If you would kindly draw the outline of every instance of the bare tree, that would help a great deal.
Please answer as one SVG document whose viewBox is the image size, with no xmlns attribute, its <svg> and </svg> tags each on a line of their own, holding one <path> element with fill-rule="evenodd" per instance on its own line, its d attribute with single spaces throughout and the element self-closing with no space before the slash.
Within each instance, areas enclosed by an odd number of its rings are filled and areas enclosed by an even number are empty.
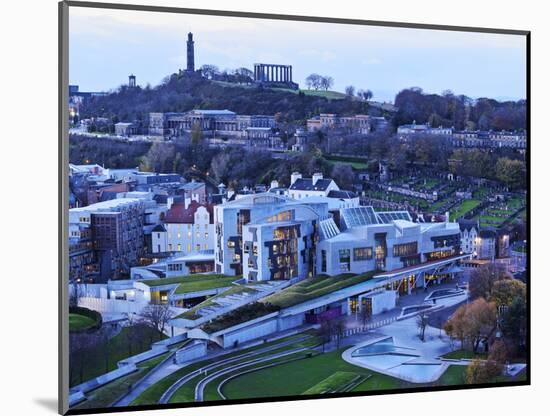
<svg viewBox="0 0 550 416">
<path fill-rule="evenodd" d="M 216 65 L 204 64 L 206 65 L 202 65 L 200 69 L 203 76 L 211 80 L 214 76 L 219 75 L 220 71 L 218 67 Z"/>
<path fill-rule="evenodd" d="M 145 324 L 151 328 L 159 332 L 159 337 L 161 338 L 168 323 L 173 316 L 174 315 L 167 304 L 150 304 L 142 310 L 140 314 Z"/>
<path fill-rule="evenodd" d="M 325 345 L 330 342 L 332 336 L 334 331 L 334 326 L 333 326 L 331 321 L 330 320 L 326 320 L 321 322 L 320 331 L 320 335 L 322 343 L 323 349 L 323 354 L 325 351 Z"/>
<path fill-rule="evenodd" d="M 336 337 L 337 343 L 337 347 L 339 350 L 340 346 L 340 342 L 342 337 L 343 337 L 346 327 L 344 318 L 340 317 L 341 318 L 336 319 L 334 323 L 334 329 Z"/>
<path fill-rule="evenodd" d="M 355 94 L 355 87 L 352 85 L 350 85 L 345 88 L 345 94 L 350 97 L 353 97 Z"/>
<path fill-rule="evenodd" d="M 313 73 L 308 76 L 305 81 L 306 81 L 306 85 L 308 89 L 314 88 L 312 89 L 317 90 L 321 87 L 321 81 L 323 77 L 319 74 Z"/>
<path fill-rule="evenodd" d="M 429 314 L 425 312 L 420 312 L 417 316 L 416 320 L 417 326 L 420 332 L 419 336 L 422 342 L 426 341 L 425 340 L 425 332 L 427 325 L 428 327 L 428 322 Z"/>
<path fill-rule="evenodd" d="M 71 385 L 83 383 L 85 377 L 84 372 L 85 363 L 88 357 L 88 352 L 93 351 L 99 339 L 95 333 L 83 332 L 79 332 L 75 333 L 71 332 L 69 336 L 69 368 Z"/>
</svg>

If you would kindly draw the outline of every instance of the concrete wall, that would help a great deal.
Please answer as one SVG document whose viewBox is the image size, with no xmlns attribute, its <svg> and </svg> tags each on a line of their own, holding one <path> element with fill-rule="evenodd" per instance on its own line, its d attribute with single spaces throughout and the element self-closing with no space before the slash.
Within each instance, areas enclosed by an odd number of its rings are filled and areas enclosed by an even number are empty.
<svg viewBox="0 0 550 416">
<path fill-rule="evenodd" d="M 237 340 L 238 344 L 272 334 L 278 330 L 278 319 L 276 317 L 264 321 L 251 326 L 238 329 L 232 332 L 227 333 L 222 336 L 222 343 L 223 348 L 232 348 Z"/>
<path fill-rule="evenodd" d="M 375 315 L 382 313 L 395 307 L 396 306 L 397 292 L 392 290 L 384 290 L 386 291 L 379 292 L 375 294 L 371 294 L 359 296 L 359 302 L 364 298 L 372 298 L 372 314 Z"/>
<path fill-rule="evenodd" d="M 185 346 L 177 351 L 175 355 L 176 361 L 179 365 L 180 364 L 202 357 L 206 356 L 207 352 L 207 343 L 203 341 L 195 341 Z"/>
<path fill-rule="evenodd" d="M 296 327 L 303 325 L 305 321 L 305 313 L 300 313 L 300 314 L 288 316 L 281 318 L 279 318 L 279 331 L 283 331 Z"/>
<path fill-rule="evenodd" d="M 88 308 L 103 313 L 138 313 L 149 304 L 146 302 L 137 302 L 113 299 L 97 298 L 84 297 L 79 299 L 78 306 Z"/>
</svg>

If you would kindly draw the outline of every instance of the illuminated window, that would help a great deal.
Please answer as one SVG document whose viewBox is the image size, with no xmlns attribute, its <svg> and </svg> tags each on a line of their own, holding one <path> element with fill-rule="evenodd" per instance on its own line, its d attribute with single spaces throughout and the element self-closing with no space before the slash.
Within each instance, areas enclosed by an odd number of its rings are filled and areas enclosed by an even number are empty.
<svg viewBox="0 0 550 416">
<path fill-rule="evenodd" d="M 208 237 L 208 232 L 205 232 L 205 239 L 209 238 Z"/>
<path fill-rule="evenodd" d="M 177 237 L 178 239 L 181 238 L 181 233 L 178 232 Z"/>
<path fill-rule="evenodd" d="M 197 244 L 196 246 L 196 250 L 199 251 L 200 251 L 200 244 Z"/>
<path fill-rule="evenodd" d="M 189 232 L 187 233 L 189 238 L 191 237 L 191 231 L 187 231 Z"/>
<path fill-rule="evenodd" d="M 181 251 L 181 244 L 178 244 L 177 246 L 177 250 L 180 251 Z"/>
<path fill-rule="evenodd" d="M 373 255 L 373 252 L 372 247 L 361 247 L 357 248 L 354 248 L 353 257 L 354 257 L 354 261 L 362 261 L 372 259 Z"/>
<path fill-rule="evenodd" d="M 197 231 L 196 236 L 198 238 L 200 238 L 201 234 L 199 231 Z"/>
<path fill-rule="evenodd" d="M 208 250 L 208 245 L 206 242 L 204 245 L 204 249 L 207 250 Z"/>
<path fill-rule="evenodd" d="M 190 252 L 191 252 L 191 244 L 188 244 L 187 251 Z"/>
</svg>

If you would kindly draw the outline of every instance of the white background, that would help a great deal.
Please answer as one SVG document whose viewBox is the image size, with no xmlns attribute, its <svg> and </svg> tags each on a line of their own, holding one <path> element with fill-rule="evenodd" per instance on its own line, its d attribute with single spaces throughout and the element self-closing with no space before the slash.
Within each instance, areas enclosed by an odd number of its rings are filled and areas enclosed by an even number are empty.
<svg viewBox="0 0 550 416">
<path fill-rule="evenodd" d="M 3 3 L 1 15 L 2 53 L 0 98 L 2 119 L 0 134 L 1 209 L 0 318 L 0 383 L 2 387 L 0 413 L 7 415 L 33 415 L 54 414 L 56 406 L 57 380 L 57 155 L 58 145 L 57 116 L 57 5 L 55 0 L 12 1 Z M 550 275 L 545 267 L 549 243 L 548 176 L 549 158 L 548 100 L 549 54 L 548 50 L 549 32 L 548 14 L 543 1 L 465 0 L 450 2 L 439 0 L 405 0 L 377 1 L 340 0 L 331 2 L 284 0 L 268 1 L 224 0 L 197 1 L 139 0 L 143 4 L 167 5 L 187 7 L 423 23 L 494 27 L 532 31 L 532 236 L 532 387 L 521 387 L 338 399 L 149 412 L 153 415 L 227 415 L 312 414 L 321 415 L 378 413 L 382 414 L 437 415 L 547 413 L 549 386 L 549 323 Z"/>
</svg>

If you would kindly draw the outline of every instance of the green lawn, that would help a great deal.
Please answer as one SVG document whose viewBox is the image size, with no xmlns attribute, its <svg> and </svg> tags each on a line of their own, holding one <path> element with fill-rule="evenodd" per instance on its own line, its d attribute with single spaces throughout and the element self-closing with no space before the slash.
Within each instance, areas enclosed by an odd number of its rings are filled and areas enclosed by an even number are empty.
<svg viewBox="0 0 550 416">
<path fill-rule="evenodd" d="M 193 275 L 188 275 L 168 278 L 140 280 L 140 282 L 150 287 L 156 287 L 166 285 L 172 285 L 176 284 L 180 285 L 176 289 L 176 294 L 181 294 L 204 290 L 213 289 L 224 287 L 231 286 L 232 282 L 240 278 L 237 276 L 228 276 L 220 274 L 195 274 Z"/>
<path fill-rule="evenodd" d="M 202 361 L 188 365 L 175 372 L 154 384 L 147 389 L 132 402 L 131 405 L 136 405 L 157 404 L 163 393 L 174 383 L 182 377 L 200 368 L 219 360 L 233 357 L 262 348 L 301 337 L 305 334 L 312 333 L 307 331 L 306 332 L 282 338 L 278 340 L 268 343 L 263 343 L 243 350 L 232 352 L 216 358 Z M 198 376 L 178 389 L 171 402 L 175 400 L 178 402 L 194 401 L 194 389 L 196 384 L 203 376 Z"/>
<path fill-rule="evenodd" d="M 368 165 L 366 161 L 359 160 L 354 158 L 349 158 L 338 156 L 324 156 L 324 157 L 332 166 L 338 163 L 350 165 L 353 169 L 362 170 L 367 169 Z"/>
<path fill-rule="evenodd" d="M 89 317 L 82 315 L 74 313 L 69 313 L 69 327 L 70 331 L 82 331 L 92 327 L 97 323 Z"/>
<path fill-rule="evenodd" d="M 465 378 L 467 366 L 463 365 L 450 365 L 443 375 L 437 380 L 436 385 L 445 386 L 461 385 L 465 384 Z"/>
<path fill-rule="evenodd" d="M 457 350 L 448 353 L 442 356 L 443 358 L 454 359 L 486 359 L 488 354 L 484 353 L 475 353 L 469 350 Z"/>
<path fill-rule="evenodd" d="M 224 395 L 231 399 L 271 397 L 294 395 L 300 394 L 317 385 L 337 372 L 347 372 L 366 376 L 373 374 L 370 378 L 356 387 L 353 391 L 365 391 L 374 388 L 378 389 L 397 388 L 412 385 L 391 377 L 373 373 L 368 370 L 349 364 L 341 358 L 343 349 L 312 357 L 243 375 L 228 382 L 223 389 Z"/>
<path fill-rule="evenodd" d="M 82 379 L 80 379 L 80 366 L 77 359 L 71 362 L 72 370 L 70 384 L 71 386 L 76 385 L 101 375 L 117 368 L 117 363 L 122 360 L 150 349 L 151 343 L 167 337 L 163 334 L 159 335 L 155 330 L 148 328 L 142 328 L 143 332 L 141 338 L 141 343 L 128 337 L 130 331 L 134 331 L 137 329 L 130 327 L 124 327 L 118 334 L 107 341 L 98 339 L 95 347 L 84 350 L 80 353 L 83 370 L 82 373 Z"/>
<path fill-rule="evenodd" d="M 374 276 L 375 272 L 368 272 L 360 275 L 344 274 L 332 277 L 326 276 L 321 276 L 306 279 L 296 284 L 282 290 L 261 300 L 261 302 L 268 302 L 281 308 L 289 307 L 333 292 L 337 290 L 341 289 L 370 280 Z"/>
<path fill-rule="evenodd" d="M 346 372 L 338 371 L 333 374 L 314 386 L 310 388 L 301 394 L 308 395 L 319 394 L 337 392 L 343 389 L 347 386 L 364 378 L 366 376 L 352 372 Z"/>
<path fill-rule="evenodd" d="M 471 199 L 469 200 L 465 200 L 457 207 L 452 209 L 450 213 L 450 221 L 454 221 L 454 220 L 462 218 L 464 215 L 476 207 L 482 202 L 480 201 L 475 199 Z"/>
<path fill-rule="evenodd" d="M 114 401 L 118 399 L 129 390 L 130 387 L 144 377 L 167 357 L 169 353 L 168 352 L 157 357 L 145 361 L 137 365 L 138 369 L 139 370 L 111 382 L 97 389 L 92 392 L 88 393 L 88 399 L 75 407 L 77 409 L 82 409 L 101 408 L 110 406 Z"/>
</svg>

